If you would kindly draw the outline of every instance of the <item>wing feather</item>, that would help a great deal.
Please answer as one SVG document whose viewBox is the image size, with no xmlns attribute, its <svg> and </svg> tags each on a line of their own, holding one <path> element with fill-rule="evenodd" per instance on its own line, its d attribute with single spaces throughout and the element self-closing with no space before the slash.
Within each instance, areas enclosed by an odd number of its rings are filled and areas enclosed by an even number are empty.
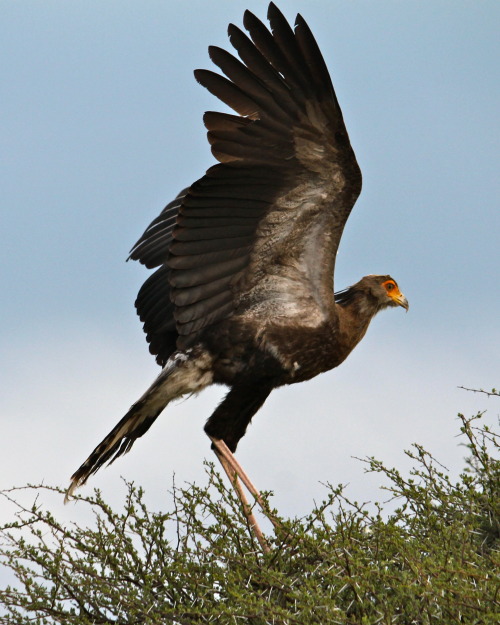
<svg viewBox="0 0 500 625">
<path fill-rule="evenodd" d="M 214 95 L 241 115 L 252 117 L 256 118 L 258 109 L 254 101 L 239 88 L 230 81 L 216 73 L 210 70 L 204 70 L 200 69 L 194 71 L 195 79 Z"/>
<path fill-rule="evenodd" d="M 175 286 L 183 274 L 183 270 L 191 269 L 193 273 L 199 272 L 202 277 L 207 270 L 215 264 L 223 263 L 225 264 L 231 262 L 231 260 L 242 257 L 248 257 L 251 251 L 251 246 L 239 248 L 231 250 L 222 250 L 215 252 L 185 256 L 172 256 L 169 260 L 168 266 L 171 270 L 169 276 L 169 282 Z"/>
<path fill-rule="evenodd" d="M 300 86 L 303 93 L 309 94 L 311 85 L 308 73 L 308 67 L 304 63 L 304 58 L 297 43 L 295 34 L 280 10 L 271 2 L 268 11 L 268 16 L 275 45 L 281 50 L 286 51 L 287 66 L 287 72 L 294 82 Z"/>
<path fill-rule="evenodd" d="M 299 68 L 293 66 L 289 59 L 293 51 L 280 47 L 276 37 L 270 33 L 264 24 L 253 14 L 249 10 L 245 11 L 243 23 L 256 47 L 278 74 L 282 76 L 288 87 L 289 91 L 293 91 L 295 99 L 299 98 L 303 101 L 307 89 L 304 89 L 305 80 L 301 80 Z M 272 5 L 270 5 L 268 15 L 271 24 L 270 14 Z"/>
<path fill-rule="evenodd" d="M 282 109 L 275 101 L 272 94 L 261 80 L 260 80 L 242 63 L 231 54 L 219 47 L 211 46 L 209 49 L 209 54 L 211 59 L 223 72 L 232 84 L 236 86 L 244 93 L 251 94 L 252 104 L 257 104 L 260 111 L 265 110 L 268 114 L 279 117 L 283 115 Z"/>
<path fill-rule="evenodd" d="M 170 299 L 170 287 L 168 279 L 169 269 L 164 265 L 158 269 L 145 281 L 138 294 L 135 304 L 141 320 L 144 324 L 144 329 L 151 353 L 155 355 L 159 364 L 164 365 L 171 353 L 175 350 L 178 334 L 174 317 L 174 307 Z"/>
<path fill-rule="evenodd" d="M 286 114 L 289 118 L 295 118 L 296 112 L 296 108 L 290 100 L 290 87 L 285 81 L 281 74 L 274 69 L 270 62 L 260 51 L 247 35 L 234 25 L 230 24 L 228 30 L 230 42 L 237 51 L 240 58 L 248 69 L 256 75 L 272 94 L 274 100 L 281 108 L 282 112 Z"/>
<path fill-rule="evenodd" d="M 187 193 L 188 189 L 183 189 L 174 200 L 167 204 L 158 217 L 154 219 L 134 246 L 130 252 L 129 259 L 137 260 L 149 268 L 157 267 L 166 261 L 168 257 L 168 251 L 180 206 Z"/>
<path fill-rule="evenodd" d="M 203 319 L 208 315 L 215 312 L 221 308 L 231 304 L 232 300 L 232 295 L 228 289 L 213 296 L 199 300 L 189 305 L 177 307 L 175 318 L 178 324 L 186 325 L 190 322 L 201 321 L 202 327 L 204 324 Z M 196 325 L 197 330 L 200 326 Z"/>
<path fill-rule="evenodd" d="M 333 273 L 335 257 L 345 223 L 361 189 L 361 176 L 348 136 L 326 64 L 306 22 L 298 14 L 294 30 L 272 2 L 268 11 L 270 30 L 251 12 L 245 11 L 243 22 L 248 34 L 231 24 L 227 31 L 239 58 L 218 47 L 209 47 L 209 55 L 225 76 L 206 70 L 195 70 L 196 80 L 237 113 L 206 112 L 204 118 L 208 141 L 218 162 L 190 187 L 182 191 L 148 227 L 129 255 L 149 267 L 161 266 L 143 286 L 136 302 L 152 351 L 161 365 L 167 360 L 169 348 L 190 346 L 202 338 L 204 330 L 230 316 L 258 309 L 259 314 L 306 314 L 314 307 L 323 314 L 333 302 Z"/>
<path fill-rule="evenodd" d="M 199 271 L 198 267 L 176 272 L 175 279 L 171 281 L 171 285 L 179 289 L 179 295 L 175 297 L 176 305 L 182 305 L 182 291 L 191 291 L 191 287 L 195 286 L 205 288 L 207 294 L 211 292 L 211 282 L 217 283 L 223 278 L 229 278 L 226 284 L 228 284 L 231 278 L 241 272 L 247 266 L 247 260 L 243 252 L 239 257 L 219 263 L 207 265 L 203 272 Z M 198 299 L 203 299 L 201 292 Z"/>
</svg>

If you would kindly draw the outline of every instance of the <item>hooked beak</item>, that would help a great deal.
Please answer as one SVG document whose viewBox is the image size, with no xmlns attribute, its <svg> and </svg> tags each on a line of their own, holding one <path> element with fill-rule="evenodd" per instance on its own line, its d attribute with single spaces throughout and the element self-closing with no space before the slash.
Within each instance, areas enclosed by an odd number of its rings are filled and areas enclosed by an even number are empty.
<svg viewBox="0 0 500 625">
<path fill-rule="evenodd" d="M 408 312 L 409 308 L 409 304 L 408 301 L 405 296 L 401 293 L 400 293 L 394 297 L 394 300 L 396 304 L 402 307 Z"/>
</svg>

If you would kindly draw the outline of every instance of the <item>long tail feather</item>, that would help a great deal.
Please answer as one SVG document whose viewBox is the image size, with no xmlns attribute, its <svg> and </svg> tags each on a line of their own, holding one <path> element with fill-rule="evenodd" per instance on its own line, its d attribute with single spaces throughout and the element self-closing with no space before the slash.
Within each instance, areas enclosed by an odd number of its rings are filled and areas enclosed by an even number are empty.
<svg viewBox="0 0 500 625">
<path fill-rule="evenodd" d="M 68 489 L 66 493 L 65 502 L 69 500 L 75 489 L 82 485 L 107 462 L 111 463 L 117 458 L 130 450 L 136 439 L 145 433 L 170 401 L 188 393 L 197 393 L 212 382 L 213 376 L 210 369 L 211 357 L 205 352 L 197 353 L 193 350 L 188 350 L 184 352 L 177 352 L 173 354 L 158 377 L 140 399 L 134 403 L 128 412 L 94 450 L 87 459 L 73 475 Z"/>
</svg>

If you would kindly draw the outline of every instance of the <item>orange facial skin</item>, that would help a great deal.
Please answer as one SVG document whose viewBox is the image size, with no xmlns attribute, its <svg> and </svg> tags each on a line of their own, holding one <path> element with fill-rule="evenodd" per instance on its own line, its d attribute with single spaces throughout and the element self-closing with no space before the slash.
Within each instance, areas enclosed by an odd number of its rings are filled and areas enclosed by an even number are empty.
<svg viewBox="0 0 500 625">
<path fill-rule="evenodd" d="M 396 305 L 402 306 L 407 312 L 409 308 L 408 302 L 406 298 L 401 292 L 397 284 L 394 280 L 388 280 L 382 283 L 382 285 L 385 289 L 388 296 L 394 301 Z"/>
</svg>

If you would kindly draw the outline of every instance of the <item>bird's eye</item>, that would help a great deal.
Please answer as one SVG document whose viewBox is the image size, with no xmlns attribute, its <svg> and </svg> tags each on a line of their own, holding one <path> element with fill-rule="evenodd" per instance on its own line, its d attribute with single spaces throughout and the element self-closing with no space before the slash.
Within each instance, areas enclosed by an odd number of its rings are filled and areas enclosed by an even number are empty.
<svg viewBox="0 0 500 625">
<path fill-rule="evenodd" d="M 386 290 L 389 291 L 393 290 L 395 286 L 394 283 L 389 282 L 389 283 L 386 284 Z"/>
</svg>

